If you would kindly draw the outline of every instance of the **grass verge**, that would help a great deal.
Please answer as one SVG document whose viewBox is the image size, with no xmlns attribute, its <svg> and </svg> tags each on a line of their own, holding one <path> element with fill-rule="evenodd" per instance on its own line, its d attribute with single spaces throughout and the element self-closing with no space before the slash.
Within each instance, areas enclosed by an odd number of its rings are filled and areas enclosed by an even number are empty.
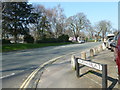
<svg viewBox="0 0 120 90">
<path fill-rule="evenodd" d="M 61 45 L 74 44 L 70 42 L 66 42 L 64 43 L 47 43 L 33 44 L 10 44 L 2 45 L 2 52 L 6 52 L 20 50 L 29 49 L 38 48 L 50 46 L 57 46 Z"/>
</svg>

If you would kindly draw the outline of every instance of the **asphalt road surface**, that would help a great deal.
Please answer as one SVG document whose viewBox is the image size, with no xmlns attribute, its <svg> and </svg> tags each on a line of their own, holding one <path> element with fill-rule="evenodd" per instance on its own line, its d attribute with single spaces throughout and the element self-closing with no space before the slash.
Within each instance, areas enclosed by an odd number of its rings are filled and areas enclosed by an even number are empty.
<svg viewBox="0 0 120 90">
<path fill-rule="evenodd" d="M 28 76 L 28 75 L 40 65 L 49 60 L 57 57 L 63 55 L 68 54 L 72 52 L 83 51 L 83 50 L 91 48 L 97 46 L 102 43 L 96 42 L 91 42 L 93 43 L 76 44 L 65 45 L 59 46 L 53 46 L 41 48 L 26 50 L 16 51 L 12 52 L 2 53 L 2 70 L 0 67 L 0 72 L 2 72 L 2 77 L 0 77 L 0 80 L 2 80 L 2 88 L 19 88 L 22 83 Z"/>
</svg>

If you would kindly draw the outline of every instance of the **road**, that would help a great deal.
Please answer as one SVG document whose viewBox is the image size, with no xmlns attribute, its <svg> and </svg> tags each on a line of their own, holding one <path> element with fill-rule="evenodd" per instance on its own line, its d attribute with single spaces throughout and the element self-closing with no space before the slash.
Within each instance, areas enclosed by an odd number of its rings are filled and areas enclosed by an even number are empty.
<svg viewBox="0 0 120 90">
<path fill-rule="evenodd" d="M 12 52 L 2 53 L 2 69 L 0 69 L 0 72 L 2 72 L 2 77 L 0 77 L 1 80 L 2 78 L 2 87 L 5 88 L 19 88 L 22 83 L 28 76 L 28 75 L 40 65 L 49 60 L 59 56 L 67 54 L 72 52 L 83 51 L 84 49 L 88 49 L 99 45 L 100 44 L 102 43 L 96 42 L 98 43 L 92 42 L 92 43 L 76 44 L 67 45 L 59 46 L 53 46 L 41 48 L 26 50 L 16 51 Z"/>
</svg>

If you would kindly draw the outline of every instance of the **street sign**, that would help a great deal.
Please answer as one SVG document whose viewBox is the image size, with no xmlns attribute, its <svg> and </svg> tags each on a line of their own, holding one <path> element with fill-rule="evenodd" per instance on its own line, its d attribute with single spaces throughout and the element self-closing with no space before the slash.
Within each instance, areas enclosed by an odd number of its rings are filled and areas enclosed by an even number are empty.
<svg viewBox="0 0 120 90">
<path fill-rule="evenodd" d="M 78 59 L 78 63 L 81 64 L 85 65 L 89 67 L 94 68 L 100 70 L 102 70 L 102 66 L 103 65 L 99 64 L 93 62 L 80 59 Z"/>
<path fill-rule="evenodd" d="M 83 60 L 79 58 L 76 58 L 75 64 L 76 66 L 76 76 L 79 77 L 80 75 L 80 69 L 83 69 L 81 68 L 80 68 L 80 64 L 87 66 L 91 68 L 92 68 L 102 71 L 102 88 L 108 88 L 107 87 L 107 64 L 101 64 L 94 62 Z M 105 90 L 106 90 L 107 89 L 105 89 Z"/>
</svg>

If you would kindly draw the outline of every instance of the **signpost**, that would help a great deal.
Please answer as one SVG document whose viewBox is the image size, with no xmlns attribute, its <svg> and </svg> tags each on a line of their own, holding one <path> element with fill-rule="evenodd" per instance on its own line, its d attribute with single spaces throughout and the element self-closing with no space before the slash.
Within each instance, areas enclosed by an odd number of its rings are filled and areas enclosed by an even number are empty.
<svg viewBox="0 0 120 90">
<path fill-rule="evenodd" d="M 76 58 L 76 63 L 75 61 L 76 65 L 76 76 L 79 77 L 80 71 L 79 64 L 81 64 L 87 66 L 91 68 L 98 69 L 96 70 L 102 71 L 102 88 L 107 88 L 107 64 L 102 64 L 90 61 L 88 61 L 78 58 Z"/>
<path fill-rule="evenodd" d="M 85 65 L 89 67 L 94 68 L 100 70 L 102 70 L 102 65 L 100 64 L 95 63 L 88 61 L 80 59 L 78 59 L 78 63 L 81 64 Z"/>
</svg>

